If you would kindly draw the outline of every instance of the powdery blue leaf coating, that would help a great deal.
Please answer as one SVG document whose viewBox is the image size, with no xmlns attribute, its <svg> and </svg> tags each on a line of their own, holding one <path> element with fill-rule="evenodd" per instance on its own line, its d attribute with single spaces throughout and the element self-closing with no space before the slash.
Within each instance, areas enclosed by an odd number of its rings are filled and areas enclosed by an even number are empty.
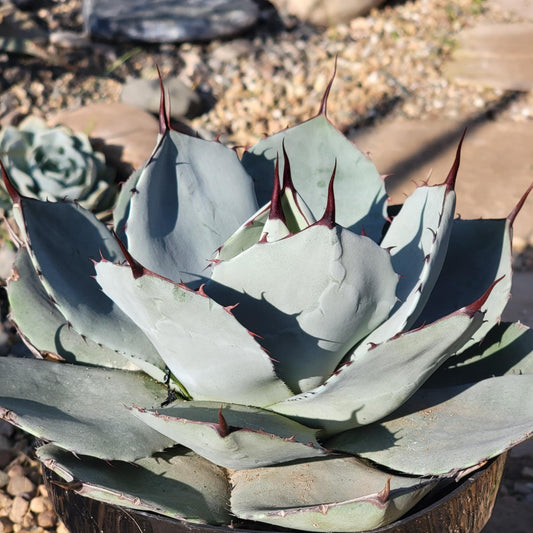
<svg viewBox="0 0 533 533">
<path fill-rule="evenodd" d="M 372 161 L 363 154 L 341 133 L 322 114 L 312 119 L 263 139 L 243 154 L 242 164 L 254 180 L 259 205 L 270 201 L 276 157 L 280 155 L 280 176 L 283 172 L 284 163 L 281 159 L 283 142 L 289 158 L 294 186 L 317 220 L 321 218 L 325 208 L 328 194 L 328 182 L 336 161 L 335 193 L 337 208 L 336 220 L 339 224 L 359 234 L 363 231 L 374 240 L 379 241 L 385 221 L 384 209 L 387 196 L 383 182 Z"/>
<path fill-rule="evenodd" d="M 218 247 L 248 218 L 258 209 L 251 179 L 241 165 L 236 153 L 219 143 L 202 140 L 173 131 L 167 131 L 162 137 L 158 146 L 136 180 L 134 191 L 131 196 L 125 232 L 129 251 L 135 258 L 149 269 L 172 280 L 188 282 L 201 280 L 205 275 L 205 270 Z"/>
<path fill-rule="evenodd" d="M 201 293 L 152 274 L 147 274 L 135 279 L 129 266 L 117 265 L 108 262 L 101 262 L 96 265 L 97 280 L 106 294 L 113 299 L 149 338 L 166 364 L 192 399 L 239 403 L 261 406 L 273 403 L 291 395 L 290 391 L 275 374 L 272 362 L 253 337 L 235 318 L 229 311 Z"/>
<path fill-rule="evenodd" d="M 150 455 L 174 444 L 172 440 L 149 428 L 132 415 L 124 405 L 136 402 L 147 408 L 158 408 L 167 398 L 167 390 L 163 385 L 154 381 L 143 373 L 48 362 L 44 361 L 2 357 L 0 361 L 0 417 L 32 434 L 78 454 L 89 455 L 102 459 L 130 461 Z"/>
<path fill-rule="evenodd" d="M 132 408 L 132 413 L 152 428 L 157 430 L 177 442 L 187 447 L 216 464 L 231 469 L 246 469 L 323 456 L 328 453 L 316 441 L 316 431 L 271 411 L 233 404 L 223 404 L 219 402 L 201 402 L 189 401 L 174 404 L 170 407 L 153 411 Z"/>
<path fill-rule="evenodd" d="M 234 514 L 243 519 L 250 519 L 277 526 L 313 531 L 326 532 L 330 531 L 347 532 L 364 531 L 389 524 L 407 512 L 434 486 L 435 482 L 413 478 L 390 475 L 370 467 L 352 457 L 329 457 L 322 460 L 233 472 L 231 476 L 232 486 L 231 507 Z"/>
<path fill-rule="evenodd" d="M 183 448 L 178 448 L 136 460 L 133 464 L 115 461 L 111 464 L 91 457 L 78 458 L 71 454 L 52 445 L 46 445 L 36 449 L 37 456 L 45 465 L 73 486 L 78 494 L 111 504 L 152 512 L 195 523 L 228 524 L 230 520 L 229 510 L 229 485 L 224 472 L 213 464 Z"/>
<path fill-rule="evenodd" d="M 502 453 L 514 445 L 530 437 L 533 431 L 533 374 L 501 376 L 459 386 L 436 389 L 421 389 L 396 412 L 383 421 L 343 433 L 327 441 L 325 445 L 333 449 L 355 454 L 397 471 L 409 474 L 426 475 L 452 474 L 457 471 L 475 466 Z"/>
<path fill-rule="evenodd" d="M 259 335 L 259 341 L 272 355 L 278 375 L 295 391 L 305 391 L 317 386 L 332 373 L 342 358 L 351 347 L 385 320 L 394 303 L 397 277 L 391 266 L 389 255 L 369 238 L 357 235 L 339 226 L 330 228 L 325 225 L 316 224 L 294 235 L 271 243 L 260 242 L 228 261 L 223 261 L 214 265 L 212 278 L 204 290 L 215 300 L 225 305 L 239 303 L 233 312 L 239 321 L 251 331 Z"/>
</svg>

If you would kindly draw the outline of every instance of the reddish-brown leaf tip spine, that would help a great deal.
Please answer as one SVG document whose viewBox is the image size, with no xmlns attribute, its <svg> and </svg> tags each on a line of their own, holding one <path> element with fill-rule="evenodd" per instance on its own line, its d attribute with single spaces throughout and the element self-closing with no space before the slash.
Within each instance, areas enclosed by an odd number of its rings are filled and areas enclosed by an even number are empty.
<svg viewBox="0 0 533 533">
<path fill-rule="evenodd" d="M 159 66 L 156 66 L 158 74 L 160 87 L 160 97 L 159 120 L 159 131 L 161 135 L 163 135 L 170 130 L 170 124 L 169 115 L 167 112 L 166 99 L 165 94 L 165 90 Z"/>
<path fill-rule="evenodd" d="M 271 201 L 271 205 L 269 215 L 269 220 L 274 220 L 278 219 L 285 223 L 285 216 L 282 208 L 281 199 L 281 191 L 279 175 L 279 157 L 277 154 L 276 159 L 274 174 L 274 181 L 272 194 Z"/>
<path fill-rule="evenodd" d="M 521 210 L 528 197 L 530 193 L 533 189 L 533 182 L 531 184 L 522 196 L 517 204 L 508 216 L 507 219 L 509 223 L 512 227 L 517 216 Z"/>
<path fill-rule="evenodd" d="M 284 160 L 283 179 L 282 190 L 289 190 L 294 193 L 296 192 L 292 178 L 292 176 L 289 158 L 285 146 L 285 139 L 282 140 L 282 149 Z"/>
<path fill-rule="evenodd" d="M 506 275 L 502 275 L 502 276 L 494 281 L 485 292 L 482 296 L 472 303 L 462 308 L 460 311 L 465 314 L 472 318 L 476 312 L 481 310 L 481 308 L 485 303 L 489 297 L 492 291 L 496 284 L 500 282 Z"/>
<path fill-rule="evenodd" d="M 113 235 L 125 257 L 129 265 L 133 275 L 134 279 L 138 279 L 138 278 L 143 276 L 146 272 L 144 266 L 134 259 L 116 233 L 116 232 L 112 231 Z"/>
<path fill-rule="evenodd" d="M 335 77 L 336 76 L 338 56 L 336 54 L 334 62 L 334 67 L 332 75 L 329 81 L 321 101 L 320 107 L 318 115 L 323 115 L 327 120 L 327 103 L 332 85 Z"/>
<path fill-rule="evenodd" d="M 457 148 L 454 162 L 444 183 L 446 187 L 447 192 L 454 190 L 458 171 L 459 170 L 461 151 L 462 146 L 466 133 L 467 129 L 465 128 L 462 135 Z"/>
<path fill-rule="evenodd" d="M 10 196 L 14 204 L 20 204 L 21 196 L 17 189 L 15 187 L 10 178 L 4 165 L 0 159 L 0 165 L 2 176 L 6 189 Z"/>
<path fill-rule="evenodd" d="M 335 162 L 328 188 L 328 197 L 326 207 L 323 215 L 321 219 L 316 222 L 317 225 L 322 225 L 326 226 L 332 230 L 335 226 L 335 208 L 334 185 L 334 180 L 336 173 L 337 165 L 337 161 L 335 158 Z"/>
</svg>

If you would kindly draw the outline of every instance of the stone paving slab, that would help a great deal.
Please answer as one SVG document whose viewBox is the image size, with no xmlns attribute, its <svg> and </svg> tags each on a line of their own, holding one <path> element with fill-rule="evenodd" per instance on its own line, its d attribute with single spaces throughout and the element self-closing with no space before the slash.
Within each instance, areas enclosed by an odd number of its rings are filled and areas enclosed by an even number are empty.
<svg viewBox="0 0 533 533">
<path fill-rule="evenodd" d="M 469 125 L 458 121 L 448 120 L 426 121 L 411 121 L 399 119 L 372 128 L 358 131 L 352 138 L 362 151 L 369 152 L 380 173 L 393 175 L 386 182 L 393 201 L 400 204 L 405 198 L 403 191 L 413 191 L 414 185 L 411 180 L 420 181 L 425 179 L 432 170 L 430 183 L 440 183 L 445 179 L 453 162 L 457 144 L 465 126 L 469 126 L 463 146 L 461 163 L 456 186 L 458 200 L 456 212 L 464 218 L 503 218 L 507 216 L 533 181 L 533 125 L 529 122 L 482 122 Z M 514 245 L 520 251 L 527 243 L 533 246 L 533 192 L 515 222 L 514 233 Z"/>
<path fill-rule="evenodd" d="M 521 17 L 533 20 L 533 0 L 490 0 L 490 3 L 498 6 L 504 11 L 511 12 Z"/>
<path fill-rule="evenodd" d="M 75 131 L 81 131 L 87 134 L 96 145 L 99 150 L 105 153 L 109 163 L 117 167 L 122 178 L 126 178 L 132 170 L 140 167 L 150 155 L 155 146 L 159 128 L 157 119 L 152 115 L 133 106 L 118 102 L 108 103 L 101 102 L 92 104 L 75 110 L 64 110 L 48 118 L 51 124 L 63 124 Z"/>
<path fill-rule="evenodd" d="M 533 272 L 527 271 L 513 273 L 512 296 L 502 316 L 502 320 L 507 321 L 519 321 L 533 329 Z M 533 446 L 533 439 L 530 444 Z M 533 447 L 532 452 L 533 455 Z"/>
<path fill-rule="evenodd" d="M 512 90 L 533 90 L 533 22 L 520 23 L 484 24 L 461 31 L 457 37 L 457 46 L 452 55 L 452 59 L 443 66 L 444 75 L 449 79 L 459 83 L 474 84 Z"/>
</svg>

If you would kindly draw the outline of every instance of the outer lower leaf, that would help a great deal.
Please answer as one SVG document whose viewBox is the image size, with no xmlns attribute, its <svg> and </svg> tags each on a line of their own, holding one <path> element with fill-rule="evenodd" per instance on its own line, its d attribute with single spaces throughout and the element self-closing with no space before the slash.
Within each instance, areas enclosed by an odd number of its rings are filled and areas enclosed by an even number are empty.
<svg viewBox="0 0 533 533">
<path fill-rule="evenodd" d="M 232 469 L 246 469 L 320 456 L 327 453 L 318 443 L 315 437 L 316 431 L 275 413 L 242 405 L 222 404 L 218 402 L 183 402 L 154 412 L 141 409 L 132 409 L 133 413 L 152 428 L 157 430 L 177 442 L 191 449 L 215 464 Z"/>
<path fill-rule="evenodd" d="M 311 462 L 232 472 L 231 477 L 232 486 L 231 507 L 234 514 L 243 519 L 250 519 L 278 526 L 311 531 L 331 531 L 346 532 L 365 531 L 389 524 L 407 512 L 434 486 L 434 482 L 412 478 L 393 476 L 369 467 L 352 457 L 330 457 Z"/>
<path fill-rule="evenodd" d="M 51 441 L 58 446 L 80 454 L 89 455 L 103 459 L 131 461 L 154 453 L 174 444 L 171 440 L 151 429 L 134 417 L 123 405 L 135 403 L 147 408 L 157 408 L 167 397 L 167 388 L 141 373 L 47 362 L 39 360 L 4 357 L 0 359 L 0 417 L 8 421 L 39 438 Z"/>
<path fill-rule="evenodd" d="M 272 363 L 267 355 L 244 327 L 239 324 L 231 312 L 204 295 L 152 274 L 146 274 L 135 279 L 129 266 L 115 265 L 107 261 L 96 264 L 97 279 L 103 289 L 148 336 L 171 371 L 194 399 L 241 403 L 260 406 L 275 402 L 290 395 L 290 391 L 275 374 Z"/>
<path fill-rule="evenodd" d="M 332 449 L 356 454 L 392 469 L 410 474 L 430 475 L 451 473 L 477 465 L 502 453 L 509 448 L 532 435 L 533 419 L 533 374 L 520 376 L 511 375 L 487 379 L 476 383 L 439 389 L 421 389 L 399 410 L 383 422 L 344 433 L 324 443 Z"/>
<path fill-rule="evenodd" d="M 398 300 L 388 320 L 370 334 L 362 345 L 355 350 L 352 359 L 356 359 L 358 355 L 368 350 L 369 343 L 380 343 L 403 331 L 410 329 L 426 303 L 437 280 L 445 257 L 452 226 L 455 204 L 455 193 L 447 189 L 446 185 L 428 187 L 420 187 L 406 200 L 399 213 L 393 220 L 381 244 L 383 248 L 390 249 L 392 266 L 400 276 L 396 293 Z M 475 295 L 462 305 L 466 305 L 479 297 L 490 283 L 488 283 Z M 433 318 L 432 322 L 462 307 L 458 306 Z"/>
<path fill-rule="evenodd" d="M 511 240 L 511 224 L 508 219 L 486 220 L 459 220 L 454 221 L 448 252 L 439 278 L 423 312 L 419 318 L 419 322 L 427 322 L 467 303 L 497 279 L 504 277 L 495 287 L 486 303 L 485 323 L 465 346 L 466 348 L 479 342 L 497 322 L 507 303 L 511 289 L 512 269 Z"/>
<path fill-rule="evenodd" d="M 26 249 L 22 248 L 18 253 L 15 264 L 15 274 L 8 283 L 8 290 L 12 319 L 23 332 L 26 339 L 39 351 L 58 355 L 65 360 L 72 363 L 80 363 L 129 370 L 139 370 L 127 358 L 116 352 L 83 337 L 72 328 L 58 309 L 51 302 L 34 269 Z"/>
<path fill-rule="evenodd" d="M 239 303 L 233 311 L 238 320 L 250 330 L 259 335 L 261 344 L 272 354 L 278 374 L 295 391 L 307 390 L 317 386 L 333 371 L 348 349 L 382 322 L 395 302 L 396 275 L 392 269 L 388 253 L 369 239 L 337 226 L 333 228 L 317 224 L 287 238 L 274 242 L 260 242 L 229 261 L 214 265 L 212 278 L 204 290 L 215 300 L 225 305 Z"/>
<path fill-rule="evenodd" d="M 520 323 L 500 323 L 494 327 L 481 342 L 464 351 L 459 355 L 449 359 L 424 385 L 430 388 L 436 388 L 470 383 L 495 376 L 510 375 L 533 374 L 533 331 Z"/>
<path fill-rule="evenodd" d="M 214 252 L 241 224 L 258 209 L 250 177 L 242 167 L 235 152 L 218 143 L 206 141 L 169 130 L 162 138 L 160 144 L 141 173 L 131 199 L 126 229 L 128 248 L 132 255 L 149 269 L 177 282 L 198 280 L 204 276 L 203 272 Z"/>
<path fill-rule="evenodd" d="M 460 311 L 423 328 L 400 335 L 360 355 L 348 364 L 342 367 L 320 387 L 270 407 L 273 410 L 312 426 L 321 428 L 330 435 L 347 429 L 371 423 L 384 417 L 402 405 L 446 359 L 455 353 L 482 323 L 483 314 L 477 311 L 472 318 L 469 313 Z"/>
<path fill-rule="evenodd" d="M 22 197 L 14 207 L 14 213 L 25 238 L 35 268 L 41 275 L 42 284 L 61 312 L 78 333 L 113 350 L 117 350 L 133 359 L 136 365 L 157 379 L 163 381 L 165 365 L 143 332 L 121 311 L 119 307 L 102 292 L 94 279 L 94 268 L 91 261 L 103 256 L 112 260 L 121 261 L 125 259 L 120 247 L 107 228 L 89 212 L 71 203 L 56 202 L 48 203 Z"/>
<path fill-rule="evenodd" d="M 363 227 L 366 234 L 374 240 L 379 241 L 385 220 L 384 209 L 387 195 L 381 178 L 372 162 L 349 141 L 324 116 L 320 115 L 308 121 L 265 138 L 243 154 L 242 163 L 245 168 L 254 179 L 258 201 L 262 205 L 270 200 L 276 157 L 282 153 L 283 142 L 289 157 L 295 187 L 317 220 L 321 218 L 327 201 L 329 179 L 336 160 L 337 170 L 335 181 L 336 219 L 339 224 L 361 234 Z M 283 163 L 280 159 L 280 175 L 283 170 Z"/>
<path fill-rule="evenodd" d="M 229 486 L 224 472 L 213 464 L 198 456 L 181 448 L 174 448 L 151 457 L 139 459 L 133 463 L 114 462 L 112 465 L 104 461 L 88 457 L 78 458 L 71 454 L 52 445 L 46 445 L 37 449 L 37 456 L 43 463 L 66 481 L 81 495 L 116 505 L 153 512 L 194 523 L 227 524 L 230 520 L 228 511 L 229 503 Z"/>
</svg>

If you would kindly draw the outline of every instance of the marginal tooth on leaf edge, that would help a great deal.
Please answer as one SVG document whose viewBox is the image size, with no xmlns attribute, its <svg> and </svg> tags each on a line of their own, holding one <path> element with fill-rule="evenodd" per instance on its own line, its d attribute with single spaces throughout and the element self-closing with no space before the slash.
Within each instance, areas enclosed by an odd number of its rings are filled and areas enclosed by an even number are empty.
<svg viewBox="0 0 533 533">
<path fill-rule="evenodd" d="M 222 413 L 223 406 L 221 406 L 218 412 L 218 427 L 217 429 L 221 437 L 224 438 L 230 433 L 230 429 Z"/>
</svg>

